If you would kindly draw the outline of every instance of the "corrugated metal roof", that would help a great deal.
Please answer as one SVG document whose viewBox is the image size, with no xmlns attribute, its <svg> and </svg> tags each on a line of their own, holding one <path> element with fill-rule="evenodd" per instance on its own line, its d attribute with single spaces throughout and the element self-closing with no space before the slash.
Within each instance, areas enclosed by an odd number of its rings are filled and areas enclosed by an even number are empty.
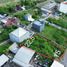
<svg viewBox="0 0 67 67">
<path fill-rule="evenodd" d="M 23 66 L 22 64 L 25 63 L 25 64 L 29 64 L 29 63 L 33 56 L 35 52 L 35 51 L 32 50 L 24 46 L 22 47 L 21 47 L 15 56 L 13 60 L 14 62 L 17 62 L 18 60 L 19 64 Z M 16 61 L 15 60 L 16 58 Z M 17 64 L 18 64 L 18 63 L 17 63 Z"/>
<path fill-rule="evenodd" d="M 0 57 L 0 67 L 6 63 L 9 59 L 6 55 L 2 54 Z"/>
<path fill-rule="evenodd" d="M 24 29 L 20 27 L 19 28 L 10 33 L 11 34 L 15 35 L 16 37 L 20 37 L 27 33 L 27 32 L 29 32 Z"/>
<path fill-rule="evenodd" d="M 64 67 L 64 65 L 63 65 L 57 61 L 55 59 L 53 63 L 51 66 L 52 67 Z"/>
</svg>

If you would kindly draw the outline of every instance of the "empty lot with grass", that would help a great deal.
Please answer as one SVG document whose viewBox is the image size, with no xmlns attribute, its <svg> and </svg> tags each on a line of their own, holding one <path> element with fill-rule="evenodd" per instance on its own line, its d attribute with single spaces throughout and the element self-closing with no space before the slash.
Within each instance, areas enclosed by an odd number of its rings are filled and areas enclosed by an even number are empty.
<svg viewBox="0 0 67 67">
<path fill-rule="evenodd" d="M 67 44 L 66 46 L 67 42 L 67 32 L 62 31 L 48 25 L 47 24 L 43 32 L 41 32 L 41 35 L 43 35 L 49 39 L 54 41 L 58 43 L 58 44 L 63 46 L 63 47 L 67 48 Z"/>
</svg>

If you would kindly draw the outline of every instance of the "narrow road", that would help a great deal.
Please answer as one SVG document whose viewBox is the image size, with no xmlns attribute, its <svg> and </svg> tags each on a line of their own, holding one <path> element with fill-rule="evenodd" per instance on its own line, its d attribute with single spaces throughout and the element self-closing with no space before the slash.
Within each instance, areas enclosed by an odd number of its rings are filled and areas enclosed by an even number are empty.
<svg viewBox="0 0 67 67">
<path fill-rule="evenodd" d="M 67 29 L 64 28 L 58 25 L 51 23 L 47 21 L 45 22 L 49 24 L 49 25 L 54 27 L 60 30 L 62 30 L 66 32 L 67 32 Z"/>
<path fill-rule="evenodd" d="M 51 16 L 50 15 L 48 16 L 44 18 L 43 17 L 43 21 L 45 21 L 45 23 L 49 24 L 49 25 L 54 27 L 60 30 L 62 30 L 66 32 L 67 32 L 67 29 L 60 26 L 53 23 L 51 23 L 48 21 L 45 20 L 47 19 Z"/>
<path fill-rule="evenodd" d="M 0 43 L 0 45 L 4 45 L 10 41 L 9 39 L 7 40 L 3 41 L 5 42 Z"/>
<path fill-rule="evenodd" d="M 30 29 L 32 26 L 33 22 L 31 22 L 27 27 L 27 29 Z"/>
</svg>

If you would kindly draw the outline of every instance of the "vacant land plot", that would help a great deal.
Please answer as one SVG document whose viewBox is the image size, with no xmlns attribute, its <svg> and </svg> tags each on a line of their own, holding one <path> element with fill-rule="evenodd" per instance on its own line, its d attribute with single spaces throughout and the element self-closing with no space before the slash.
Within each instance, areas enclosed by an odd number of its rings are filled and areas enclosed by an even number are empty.
<svg viewBox="0 0 67 67">
<path fill-rule="evenodd" d="M 66 48 L 67 48 L 67 44 L 66 46 L 67 42 L 67 32 L 62 31 L 48 25 L 47 24 L 44 30 L 41 34 L 42 36 L 42 34 L 49 39 L 58 43 L 60 47 L 60 45 L 61 45 Z"/>
</svg>

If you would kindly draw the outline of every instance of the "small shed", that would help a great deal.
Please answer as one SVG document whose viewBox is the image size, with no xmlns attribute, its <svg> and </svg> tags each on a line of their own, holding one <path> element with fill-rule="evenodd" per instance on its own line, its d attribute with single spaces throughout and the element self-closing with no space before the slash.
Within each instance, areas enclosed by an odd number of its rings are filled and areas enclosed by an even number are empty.
<svg viewBox="0 0 67 67">
<path fill-rule="evenodd" d="M 39 32 L 40 32 L 44 29 L 45 23 L 46 22 L 34 21 L 33 26 L 32 24 L 32 28 Z"/>
<path fill-rule="evenodd" d="M 24 5 L 20 8 L 23 10 L 26 10 L 25 6 Z"/>
<path fill-rule="evenodd" d="M 7 19 L 2 19 L 0 20 L 2 24 L 6 24 L 7 23 Z"/>
<path fill-rule="evenodd" d="M 27 39 L 28 39 L 30 35 L 29 31 L 26 30 L 20 27 L 10 33 L 9 36 L 11 41 L 14 42 L 18 42 L 18 43 L 22 42 Z"/>
<path fill-rule="evenodd" d="M 31 62 L 33 55 L 34 57 L 35 51 L 32 50 L 24 46 L 22 47 L 21 47 L 15 56 L 13 60 L 13 62 L 17 64 L 22 67 L 32 67 L 31 63 L 30 65 L 30 60 Z"/>
<path fill-rule="evenodd" d="M 31 14 L 27 14 L 24 16 L 25 20 L 30 21 L 31 21 L 31 22 L 35 20 L 33 19 Z"/>
<path fill-rule="evenodd" d="M 52 63 L 51 67 L 64 67 L 64 65 L 55 60 L 54 59 L 53 65 Z"/>
</svg>

